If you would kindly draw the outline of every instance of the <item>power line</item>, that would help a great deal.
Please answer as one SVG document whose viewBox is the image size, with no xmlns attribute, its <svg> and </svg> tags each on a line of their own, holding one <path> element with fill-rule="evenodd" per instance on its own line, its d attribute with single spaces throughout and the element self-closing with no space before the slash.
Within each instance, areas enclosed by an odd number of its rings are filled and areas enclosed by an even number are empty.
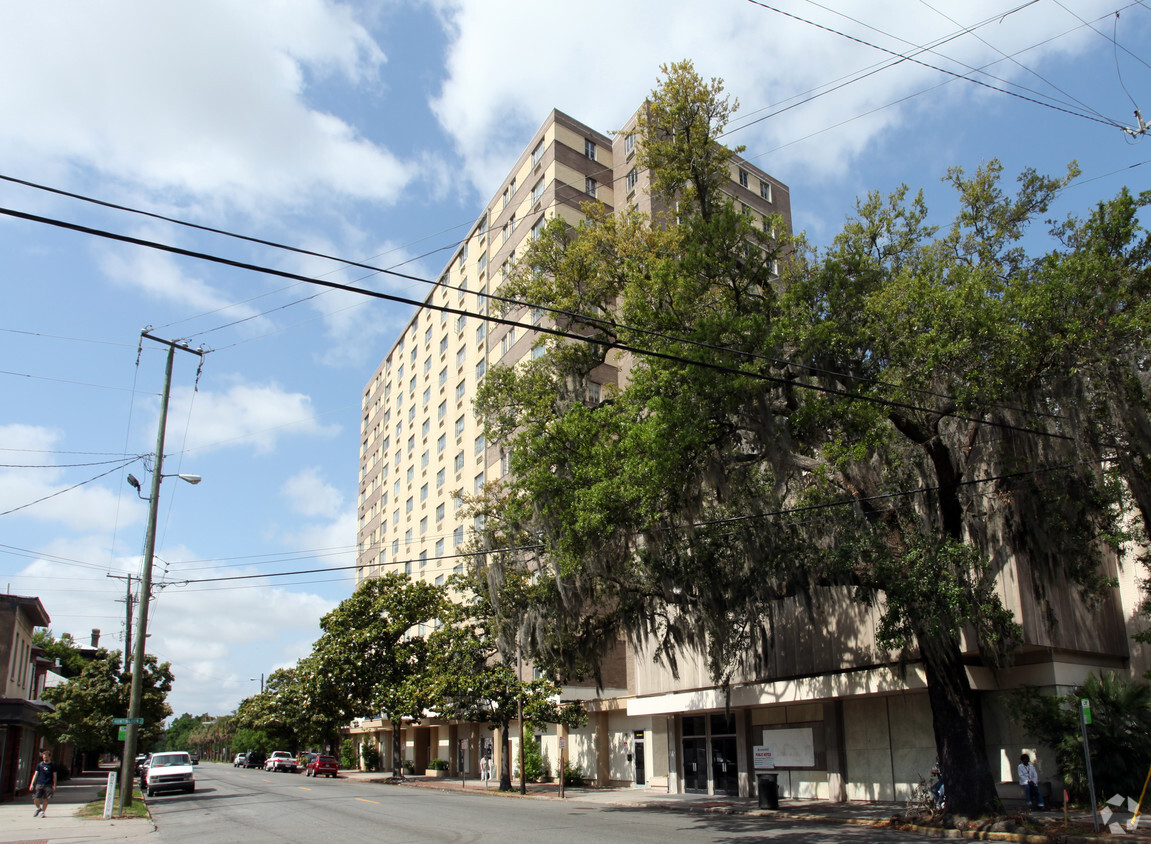
<svg viewBox="0 0 1151 844">
<path fill-rule="evenodd" d="M 134 457 L 119 463 L 112 468 L 91 478 L 25 504 L 0 512 L 0 516 L 4 516 L 25 509 L 34 505 L 58 496 L 95 481 L 136 462 L 139 458 Z"/>
<path fill-rule="evenodd" d="M 783 378 L 716 363 L 698 360 L 652 350 L 614 340 L 605 340 L 543 325 L 524 325 L 516 320 L 352 286 L 282 270 L 104 230 L 8 208 L 0 207 L 0 214 L 81 233 L 253 272 L 291 279 L 356 294 L 454 315 L 475 318 L 493 323 L 517 327 L 553 336 L 597 345 L 634 354 L 703 368 L 789 387 L 832 395 L 884 407 L 913 411 L 1057 439 L 1072 439 L 1065 435 L 1017 426 L 995 420 L 983 419 L 899 401 L 864 395 L 812 383 Z M 691 345 L 750 358 L 756 357 L 755 353 L 744 352 L 676 338 L 668 338 Z M 430 280 L 393 272 L 389 274 L 432 284 Z M 595 318 L 572 315 L 576 318 L 597 322 Z M 499 300 L 498 296 L 484 294 L 485 298 Z M 521 307 L 538 307 L 518 302 Z M 608 321 L 598 320 L 601 324 L 614 325 Z M 565 312 L 540 307 L 561 314 Z"/>
<path fill-rule="evenodd" d="M 25 373 L 4 370 L 0 370 L 0 375 L 5 375 L 43 381 L 89 387 L 108 390 L 136 393 L 135 389 L 124 387 L 98 384 L 87 382 L 36 375 Z M 158 394 L 147 392 L 141 392 L 140 395 L 158 395 Z"/>
<path fill-rule="evenodd" d="M 965 80 L 973 84 L 1076 117 L 1120 129 L 1125 128 L 1120 124 L 1105 118 L 1098 118 L 1031 97 L 1003 88 L 998 87 L 966 75 L 919 60 L 913 56 L 897 52 L 827 26 L 785 11 L 760 0 L 747 0 L 745 1 L 781 15 L 836 35 L 859 44 L 888 54 L 902 61 L 908 61 L 921 66 L 956 78 Z"/>
</svg>

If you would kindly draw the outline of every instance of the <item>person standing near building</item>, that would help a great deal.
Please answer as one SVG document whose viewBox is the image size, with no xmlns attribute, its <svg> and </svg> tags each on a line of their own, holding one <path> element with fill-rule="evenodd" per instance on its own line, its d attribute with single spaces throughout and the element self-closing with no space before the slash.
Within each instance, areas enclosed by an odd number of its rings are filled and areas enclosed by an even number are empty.
<svg viewBox="0 0 1151 844">
<path fill-rule="evenodd" d="M 1018 781 L 1024 790 L 1024 797 L 1032 808 L 1044 809 L 1045 805 L 1043 797 L 1039 787 L 1037 771 L 1036 767 L 1032 764 L 1028 754 L 1024 753 L 1020 758 L 1020 762 L 1017 768 Z"/>
<path fill-rule="evenodd" d="M 33 793 L 33 798 L 36 809 L 34 816 L 46 817 L 46 809 L 49 801 L 57 785 L 57 765 L 51 761 L 51 754 L 47 749 L 41 752 L 41 761 L 34 768 L 28 789 Z"/>
<path fill-rule="evenodd" d="M 486 791 L 491 775 L 491 761 L 487 755 L 483 755 L 480 760 L 480 776 Z"/>
</svg>

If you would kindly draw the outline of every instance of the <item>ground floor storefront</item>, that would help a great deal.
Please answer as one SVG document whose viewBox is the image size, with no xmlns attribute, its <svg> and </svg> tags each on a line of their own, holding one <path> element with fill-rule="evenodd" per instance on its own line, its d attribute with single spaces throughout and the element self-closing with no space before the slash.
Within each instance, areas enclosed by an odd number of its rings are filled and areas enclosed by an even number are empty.
<svg viewBox="0 0 1151 844">
<path fill-rule="evenodd" d="M 902 688 L 857 689 L 854 694 L 769 701 L 766 688 L 733 689 L 728 697 L 716 689 L 653 696 L 591 701 L 588 724 L 578 729 L 530 726 L 525 740 L 537 745 L 546 775 L 554 778 L 565 763 L 579 772 L 589 784 L 605 787 L 634 787 L 670 793 L 756 797 L 757 773 L 766 773 L 767 758 L 781 798 L 834 801 L 904 801 L 919 782 L 928 778 L 936 758 L 930 706 L 925 688 L 912 675 Z M 426 722 L 401 727 L 401 755 L 408 772 L 422 775 L 439 767 L 443 777 L 478 778 L 484 756 L 491 761 L 491 779 L 498 781 L 504 762 L 500 730 L 488 724 Z M 1056 772 L 1053 754 L 1032 745 L 1008 716 L 1006 691 L 981 691 L 989 764 L 1004 797 L 1015 797 L 1014 770 L 1020 752 L 1038 759 L 1041 776 L 1053 784 Z M 387 722 L 359 721 L 349 733 L 359 751 L 371 746 L 379 752 L 381 770 L 391 770 L 392 732 Z M 511 778 L 518 779 L 520 727 L 513 722 L 508 740 Z"/>
</svg>

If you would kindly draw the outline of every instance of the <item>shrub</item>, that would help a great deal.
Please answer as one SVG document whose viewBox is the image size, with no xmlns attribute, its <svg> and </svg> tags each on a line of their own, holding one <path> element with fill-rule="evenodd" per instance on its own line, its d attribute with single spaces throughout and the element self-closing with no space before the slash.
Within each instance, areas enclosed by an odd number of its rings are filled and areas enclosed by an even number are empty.
<svg viewBox="0 0 1151 844">
<path fill-rule="evenodd" d="M 354 770 L 359 770 L 359 761 L 357 758 L 353 741 L 349 738 L 344 740 L 341 744 L 340 753 L 340 761 L 341 767 Z"/>
<path fill-rule="evenodd" d="M 374 743 L 365 743 L 362 748 L 361 753 L 365 770 L 372 772 L 380 770 L 381 755 L 377 745 Z"/>
<path fill-rule="evenodd" d="M 533 782 L 539 782 L 550 774 L 550 767 L 542 752 L 542 743 L 538 738 L 533 736 L 526 741 L 524 747 L 524 769 L 526 780 Z"/>
<path fill-rule="evenodd" d="M 433 759 L 428 763 L 427 770 L 449 770 L 449 765 L 448 760 L 444 759 Z"/>
<path fill-rule="evenodd" d="M 402 759 L 402 768 L 405 772 L 410 773 L 414 773 L 414 761 L 410 759 Z"/>
<path fill-rule="evenodd" d="M 1015 692 L 1011 701 L 1013 718 L 1021 722 L 1029 735 L 1055 750 L 1062 779 L 1073 799 L 1079 801 L 1086 800 L 1088 791 L 1079 714 L 1081 698 L 1091 700 L 1092 723 L 1087 729 L 1091 752 L 1094 760 L 1093 770 L 1097 794 L 1109 796 L 1116 793 L 1133 797 L 1141 793 L 1145 779 L 1147 758 L 1151 758 L 1151 687 L 1144 683 L 1126 680 L 1111 673 L 1091 676 L 1062 698 L 1044 695 L 1031 686 Z"/>
<path fill-rule="evenodd" d="M 569 763 L 565 763 L 564 770 L 564 786 L 581 787 L 587 785 L 582 771 Z"/>
</svg>

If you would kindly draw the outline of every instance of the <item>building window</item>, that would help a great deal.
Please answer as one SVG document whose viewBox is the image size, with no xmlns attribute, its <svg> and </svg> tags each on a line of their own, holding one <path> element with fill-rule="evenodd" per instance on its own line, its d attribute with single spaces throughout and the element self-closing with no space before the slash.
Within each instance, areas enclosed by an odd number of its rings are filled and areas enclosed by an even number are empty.
<svg viewBox="0 0 1151 844">
<path fill-rule="evenodd" d="M 442 557 L 444 554 L 444 547 L 445 547 L 443 539 L 438 539 L 435 544 L 435 550 L 434 552 L 437 557 Z"/>
<path fill-rule="evenodd" d="M 448 371 L 446 367 L 439 372 L 438 386 L 442 387 L 446 385 L 447 375 Z"/>
<path fill-rule="evenodd" d="M 601 384 L 594 382 L 590 382 L 587 386 L 588 399 L 592 402 L 598 404 L 601 400 Z"/>
<path fill-rule="evenodd" d="M 482 471 L 476 475 L 474 479 L 474 491 L 477 495 L 481 492 L 485 481 L 485 473 Z"/>
<path fill-rule="evenodd" d="M 463 542 L 463 529 L 462 525 L 456 527 L 453 533 L 453 542 L 455 547 L 459 547 Z"/>
<path fill-rule="evenodd" d="M 477 381 L 483 378 L 486 372 L 486 360 L 482 358 L 476 366 L 475 375 Z"/>
<path fill-rule="evenodd" d="M 462 347 L 458 350 L 456 357 L 456 366 L 459 370 L 463 365 L 466 358 L 466 349 Z"/>
<path fill-rule="evenodd" d="M 464 455 L 463 450 L 456 455 L 454 463 L 454 469 L 457 473 L 463 470 L 464 464 Z"/>
<path fill-rule="evenodd" d="M 432 356 L 427 356 L 424 361 L 423 374 L 426 377 L 430 373 L 432 362 Z"/>
<path fill-rule="evenodd" d="M 425 408 L 430 404 L 431 392 L 430 387 L 427 388 L 425 388 L 422 398 L 422 404 Z"/>
<path fill-rule="evenodd" d="M 505 188 L 502 195 L 502 207 L 506 208 L 510 201 L 510 197 L 509 188 Z"/>
<path fill-rule="evenodd" d="M 585 156 L 592 161 L 596 160 L 596 143 L 589 139 L 585 139 Z"/>
<path fill-rule="evenodd" d="M 422 437 L 426 438 L 430 431 L 430 420 L 425 419 L 421 426 L 421 433 Z"/>
<path fill-rule="evenodd" d="M 462 271 L 464 263 L 465 263 L 468 257 L 468 243 L 466 239 L 463 243 L 460 254 L 460 266 Z"/>
<path fill-rule="evenodd" d="M 397 539 L 392 541 L 392 554 L 394 559 L 398 555 L 399 551 L 399 540 Z"/>
<path fill-rule="evenodd" d="M 591 197 L 596 199 L 597 191 L 597 183 L 595 179 L 588 176 L 585 180 L 585 193 Z"/>
<path fill-rule="evenodd" d="M 406 547 L 411 545 L 412 541 L 412 529 L 408 528 L 405 532 L 405 536 L 404 538 Z"/>
<path fill-rule="evenodd" d="M 534 346 L 531 351 L 531 360 L 536 360 L 543 357 L 546 353 L 545 344 L 541 343 Z"/>
<path fill-rule="evenodd" d="M 462 414 L 456 421 L 455 426 L 455 433 L 457 437 L 462 435 L 464 431 L 465 427 L 465 418 Z"/>
<path fill-rule="evenodd" d="M 414 506 L 414 501 L 413 497 L 408 497 L 405 504 L 405 512 L 410 514 L 413 510 Z"/>
<path fill-rule="evenodd" d="M 400 516 L 399 510 L 393 512 L 393 516 L 392 521 L 393 526 L 397 526 Z"/>
<path fill-rule="evenodd" d="M 506 476 L 510 471 L 510 453 L 506 451 L 501 456 L 500 466 L 501 470 L 501 476 Z"/>
<path fill-rule="evenodd" d="M 760 193 L 761 197 L 769 202 L 772 202 L 772 189 L 770 184 L 766 181 L 760 179 Z"/>
<path fill-rule="evenodd" d="M 627 191 L 632 191 L 636 186 L 638 179 L 637 169 L 633 167 L 627 174 L 625 178 L 625 186 Z"/>
<path fill-rule="evenodd" d="M 531 202 L 533 206 L 538 203 L 542 199 L 544 192 L 544 180 L 540 179 L 532 189 Z"/>
<path fill-rule="evenodd" d="M 425 331 L 425 337 L 424 339 L 425 345 L 430 345 L 432 338 L 432 329 L 430 325 Z"/>
<path fill-rule="evenodd" d="M 447 410 L 446 399 L 439 404 L 437 412 L 437 419 L 442 420 L 446 417 L 446 408 Z"/>
<path fill-rule="evenodd" d="M 482 344 L 482 343 L 486 336 L 486 322 L 481 322 L 476 331 L 476 344 Z"/>
<path fill-rule="evenodd" d="M 466 316 L 461 314 L 457 317 L 455 329 L 457 334 L 461 333 L 466 325 Z"/>
<path fill-rule="evenodd" d="M 456 398 L 457 402 L 462 400 L 466 393 L 466 381 L 461 381 L 457 384 L 456 391 Z"/>
<path fill-rule="evenodd" d="M 629 155 L 634 151 L 636 136 L 634 132 L 626 134 L 624 147 L 625 155 Z"/>
<path fill-rule="evenodd" d="M 481 254 L 477 262 L 477 271 L 481 276 L 486 270 L 488 261 L 487 256 L 487 252 Z"/>
<path fill-rule="evenodd" d="M 543 156 L 545 148 L 545 141 L 541 140 L 533 150 L 531 159 L 532 167 L 539 163 Z"/>
<path fill-rule="evenodd" d="M 427 516 L 422 517 L 419 523 L 419 532 L 421 536 L 426 535 L 427 529 Z"/>
<path fill-rule="evenodd" d="M 510 327 L 508 331 L 503 336 L 501 340 L 501 354 L 506 355 L 515 342 L 515 327 Z"/>
<path fill-rule="evenodd" d="M 430 454 L 428 450 L 426 450 L 422 453 L 421 460 L 421 468 L 428 468 L 430 461 Z"/>
<path fill-rule="evenodd" d="M 475 454 L 479 455 L 482 454 L 485 448 L 485 439 L 483 435 L 479 435 L 475 440 Z"/>
<path fill-rule="evenodd" d="M 534 240 L 538 238 L 542 232 L 543 227 L 545 223 L 545 218 L 541 216 L 532 227 L 530 233 L 530 239 Z"/>
<path fill-rule="evenodd" d="M 441 338 L 439 349 L 442 356 L 447 350 L 448 344 L 448 338 L 445 334 L 445 336 Z M 444 314 L 446 317 L 446 312 Z"/>
<path fill-rule="evenodd" d="M 445 507 L 443 502 L 436 507 L 435 512 L 435 518 L 437 522 L 441 522 L 443 520 L 445 513 Z"/>
<path fill-rule="evenodd" d="M 415 440 L 414 435 L 409 437 L 407 447 L 407 451 L 410 453 L 414 451 Z"/>
<path fill-rule="evenodd" d="M 410 466 L 407 471 L 407 482 L 410 486 L 414 479 L 414 466 Z"/>
<path fill-rule="evenodd" d="M 436 475 L 435 483 L 437 489 L 443 486 L 445 482 L 446 473 L 444 469 L 440 469 Z"/>
<path fill-rule="evenodd" d="M 441 434 L 437 440 L 437 454 L 440 454 L 444 452 L 446 447 L 446 434 Z"/>
<path fill-rule="evenodd" d="M 740 185 L 746 189 L 749 185 L 749 177 L 747 171 L 741 168 L 738 168 L 738 180 Z"/>
<path fill-rule="evenodd" d="M 419 553 L 419 564 L 421 569 L 426 566 L 427 558 L 427 553 L 425 549 Z"/>
</svg>

